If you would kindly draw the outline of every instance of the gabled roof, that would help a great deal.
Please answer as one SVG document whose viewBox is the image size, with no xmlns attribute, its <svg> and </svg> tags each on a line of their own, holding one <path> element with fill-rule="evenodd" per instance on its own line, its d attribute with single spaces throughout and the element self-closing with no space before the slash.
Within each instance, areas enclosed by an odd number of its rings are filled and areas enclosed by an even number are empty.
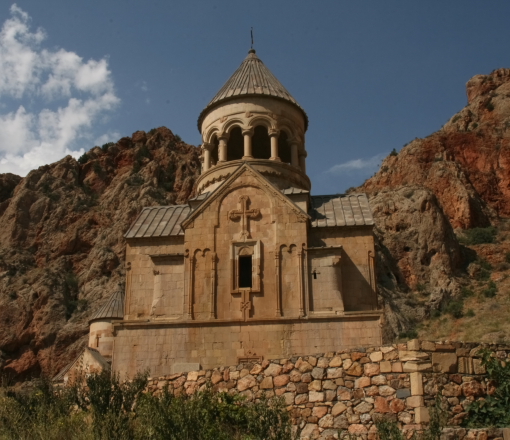
<svg viewBox="0 0 510 440">
<path fill-rule="evenodd" d="M 353 194 L 351 195 L 334 195 L 312 196 L 311 203 L 310 214 L 312 218 L 311 227 L 351 226 L 374 225 L 374 221 L 367 196 L 364 194 Z"/>
<path fill-rule="evenodd" d="M 184 233 L 180 225 L 187 216 L 191 210 L 190 205 L 174 205 L 172 206 L 164 206 L 144 208 L 123 237 L 128 238 L 166 237 L 169 236 L 183 235 Z"/>
<path fill-rule="evenodd" d="M 76 358 L 64 367 L 52 380 L 54 382 L 63 382 L 66 374 L 80 361 L 81 361 L 86 351 L 88 351 L 97 363 L 103 367 L 109 369 L 110 366 L 107 360 L 101 355 L 97 349 L 90 347 L 85 347 L 79 354 Z"/>
<path fill-rule="evenodd" d="M 198 120 L 198 129 L 201 130 L 201 123 L 206 114 L 210 109 L 225 101 L 242 96 L 267 96 L 283 100 L 292 104 L 298 108 L 303 114 L 305 121 L 305 131 L 308 125 L 308 117 L 303 109 L 281 83 L 257 56 L 255 50 L 251 49 L 245 59 L 240 66 L 218 92 L 201 113 Z"/>
<path fill-rule="evenodd" d="M 100 319 L 117 318 L 122 319 L 124 315 L 124 295 L 123 291 L 119 289 L 115 292 L 103 306 L 98 310 L 96 312 L 89 321 L 90 322 L 94 320 Z"/>
<path fill-rule="evenodd" d="M 304 221 L 305 221 L 311 217 L 305 212 L 290 199 L 283 194 L 280 190 L 249 164 L 249 162 L 244 162 L 228 178 L 193 211 L 190 214 L 182 223 L 182 227 L 186 228 L 194 219 L 219 197 L 231 188 L 233 183 L 244 173 L 248 172 L 258 179 L 262 185 L 266 187 L 274 196 L 279 198 Z"/>
</svg>

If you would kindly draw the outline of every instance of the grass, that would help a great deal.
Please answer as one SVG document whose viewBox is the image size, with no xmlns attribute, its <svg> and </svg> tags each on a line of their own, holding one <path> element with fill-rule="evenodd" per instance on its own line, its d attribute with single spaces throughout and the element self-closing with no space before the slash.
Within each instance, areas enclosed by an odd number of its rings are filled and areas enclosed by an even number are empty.
<svg viewBox="0 0 510 440">
<path fill-rule="evenodd" d="M 32 390 L 23 393 L 4 388 L 0 390 L 0 440 L 30 440 L 34 439 L 55 440 L 249 440 L 289 440 L 293 438 L 290 415 L 286 410 L 282 398 L 260 398 L 254 402 L 247 401 L 243 396 L 215 392 L 207 385 L 191 396 L 184 394 L 176 397 L 166 388 L 157 396 L 143 392 L 147 385 L 147 374 L 139 374 L 130 382 L 121 382 L 117 376 L 106 371 L 86 377 L 85 382 L 80 380 L 77 385 L 59 389 L 55 388 L 49 380 L 38 380 Z"/>
</svg>

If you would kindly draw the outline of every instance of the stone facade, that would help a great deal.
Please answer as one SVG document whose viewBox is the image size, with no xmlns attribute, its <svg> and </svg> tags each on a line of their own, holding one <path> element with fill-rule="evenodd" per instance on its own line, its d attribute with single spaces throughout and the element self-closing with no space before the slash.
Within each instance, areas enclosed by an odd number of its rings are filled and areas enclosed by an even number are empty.
<svg viewBox="0 0 510 440">
<path fill-rule="evenodd" d="M 215 390 L 240 394 L 249 400 L 257 399 L 263 394 L 270 396 L 281 396 L 292 416 L 293 423 L 300 432 L 301 439 L 336 439 L 339 430 L 364 438 L 377 439 L 374 421 L 380 416 L 392 417 L 404 431 L 420 430 L 427 427 L 429 420 L 429 408 L 435 405 L 436 396 L 440 396 L 443 407 L 448 412 L 448 424 L 452 427 L 444 430 L 444 439 L 474 439 L 484 440 L 488 438 L 507 437 L 510 433 L 502 430 L 468 430 L 458 427 L 465 416 L 467 406 L 473 401 L 486 395 L 490 390 L 490 384 L 477 353 L 483 347 L 495 352 L 502 361 L 510 362 L 510 346 L 451 342 L 440 343 L 412 340 L 407 343 L 346 350 L 257 362 L 246 362 L 237 365 L 149 378 L 149 392 L 158 393 L 166 386 L 174 393 L 193 393 L 210 383 Z"/>
<path fill-rule="evenodd" d="M 202 134 L 202 172 L 196 187 L 197 196 L 184 205 L 145 208 L 126 233 L 126 284 L 122 313 L 115 307 L 107 307 L 92 320 L 89 345 L 111 360 L 114 370 L 128 377 L 141 370 L 150 370 L 151 374 L 162 375 L 189 369 L 190 365 L 202 368 L 277 357 L 287 357 L 314 352 L 327 352 L 359 346 L 380 344 L 382 311 L 378 308 L 375 282 L 373 220 L 366 195 L 310 196 L 311 183 L 306 173 L 305 134 L 308 122 L 305 112 L 251 50 L 246 60 L 200 115 L 199 128 Z"/>
</svg>

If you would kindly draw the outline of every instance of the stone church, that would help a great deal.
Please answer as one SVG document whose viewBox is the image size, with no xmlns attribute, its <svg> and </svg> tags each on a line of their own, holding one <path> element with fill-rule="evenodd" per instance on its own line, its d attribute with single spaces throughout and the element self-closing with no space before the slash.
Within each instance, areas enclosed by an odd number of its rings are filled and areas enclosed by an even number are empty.
<svg viewBox="0 0 510 440">
<path fill-rule="evenodd" d="M 110 361 L 113 369 L 130 377 L 138 371 L 149 369 L 152 376 L 240 363 L 244 361 L 287 357 L 300 354 L 310 354 L 381 343 L 381 311 L 377 305 L 372 212 L 365 194 L 311 196 L 311 181 L 306 174 L 307 151 L 305 141 L 308 119 L 304 110 L 262 62 L 252 48 L 240 66 L 201 113 L 198 119 L 198 128 L 202 135 L 202 171 L 197 183 L 197 195 L 185 205 L 159 206 L 144 209 L 126 233 L 126 292 L 118 292 L 95 314 L 90 323 L 89 351 Z"/>
</svg>

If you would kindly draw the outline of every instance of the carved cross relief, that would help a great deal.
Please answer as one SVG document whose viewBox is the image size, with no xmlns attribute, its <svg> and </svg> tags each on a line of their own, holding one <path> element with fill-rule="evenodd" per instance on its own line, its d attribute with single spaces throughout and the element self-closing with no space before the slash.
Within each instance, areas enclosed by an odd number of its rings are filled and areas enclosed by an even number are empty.
<svg viewBox="0 0 510 440">
<path fill-rule="evenodd" d="M 245 195 L 239 197 L 239 210 L 231 210 L 228 214 L 230 220 L 235 221 L 241 219 L 241 231 L 239 235 L 238 239 L 244 241 L 247 239 L 251 238 L 249 230 L 249 225 L 248 220 L 256 218 L 260 213 L 260 209 L 248 209 L 248 205 L 250 201 L 249 197 Z"/>
</svg>

